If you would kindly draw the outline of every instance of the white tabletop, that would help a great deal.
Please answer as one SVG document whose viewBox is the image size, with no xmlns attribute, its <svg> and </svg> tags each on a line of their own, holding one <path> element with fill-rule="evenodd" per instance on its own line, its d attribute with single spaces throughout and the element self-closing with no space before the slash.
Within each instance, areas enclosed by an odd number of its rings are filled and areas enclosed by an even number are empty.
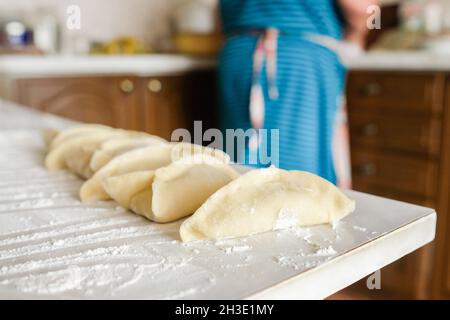
<svg viewBox="0 0 450 320">
<path fill-rule="evenodd" d="M 48 77 L 94 75 L 118 75 L 155 76 L 180 73 L 193 70 L 212 69 L 216 67 L 217 61 L 213 58 L 198 58 L 177 54 L 148 54 L 146 55 L 133 55 L 71 56 L 58 55 L 54 56 L 32 56 L 8 55 L 0 56 L 0 77 L 12 78 L 31 77 Z M 404 50 L 406 51 L 372 51 L 366 52 L 356 57 L 346 58 L 342 61 L 351 70 L 378 70 L 407 71 L 450 71 L 450 63 L 449 54 L 424 51 Z"/>
<path fill-rule="evenodd" d="M 357 57 L 354 57 L 345 61 L 346 66 L 351 70 L 363 70 L 396 71 L 413 71 L 418 72 L 435 71 L 441 71 L 443 72 L 450 71 L 450 55 L 447 53 L 439 53 L 422 50 L 412 50 L 396 51 L 380 50 L 378 51 L 369 51 Z"/>
<path fill-rule="evenodd" d="M 27 298 L 50 299 L 175 299 L 283 298 L 288 299 L 300 298 L 319 299 L 326 297 L 433 240 L 435 232 L 436 217 L 435 210 L 351 191 L 347 194 L 356 200 L 356 211 L 334 226 L 322 225 L 309 228 L 297 228 L 266 233 L 239 239 L 219 241 L 204 241 L 184 244 L 179 241 L 178 228 L 181 222 L 166 224 L 152 223 L 121 208 L 111 201 L 85 205 L 78 200 L 78 189 L 82 181 L 65 171 L 49 172 L 42 165 L 44 150 L 39 133 L 39 127 L 68 125 L 62 119 L 37 113 L 0 101 L 0 233 L 0 299 Z"/>
<path fill-rule="evenodd" d="M 19 77 L 38 77 L 61 76 L 94 75 L 100 74 L 109 75 L 122 75 L 151 76 L 177 73 L 195 70 L 209 69 L 214 67 L 216 63 L 215 59 L 199 58 L 178 54 L 148 54 L 144 55 L 88 55 L 84 56 L 64 55 L 45 56 L 9 55 L 0 56 L 0 76 Z"/>
</svg>

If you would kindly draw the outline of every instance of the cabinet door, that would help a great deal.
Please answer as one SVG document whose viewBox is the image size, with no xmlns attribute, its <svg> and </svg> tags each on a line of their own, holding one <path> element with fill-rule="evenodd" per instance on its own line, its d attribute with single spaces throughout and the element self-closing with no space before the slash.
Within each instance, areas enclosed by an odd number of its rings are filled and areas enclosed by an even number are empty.
<svg viewBox="0 0 450 320">
<path fill-rule="evenodd" d="M 353 179 L 353 188 L 356 190 L 429 206 L 436 207 L 439 190 L 440 172 L 441 165 L 438 160 L 442 149 L 441 137 L 443 101 L 443 78 L 442 74 L 362 71 L 350 73 L 347 88 L 347 104 L 349 113 Z M 381 290 L 368 290 L 365 284 L 365 280 L 350 288 L 371 298 L 430 298 L 434 246 L 436 242 L 416 251 L 383 268 L 381 272 Z"/>
<path fill-rule="evenodd" d="M 446 91 L 446 99 L 443 123 L 442 143 L 440 163 L 440 170 L 439 174 L 441 178 L 440 180 L 437 207 L 436 207 L 438 216 L 437 227 L 437 232 L 435 241 L 436 247 L 435 267 L 433 271 L 434 279 L 434 298 L 443 299 L 450 299 L 450 210 L 450 125 L 450 78 L 447 78 Z"/>
<path fill-rule="evenodd" d="M 96 77 L 68 77 L 37 79 L 22 79 L 18 80 L 19 103 L 64 117 L 83 122 L 94 123 L 99 123 L 121 128 L 134 129 L 137 127 L 136 122 L 136 79 L 132 77 Z"/>
<path fill-rule="evenodd" d="M 142 79 L 141 85 L 144 92 L 143 99 L 143 103 L 141 106 L 141 126 L 144 131 L 157 135 L 169 140 L 173 131 L 178 128 L 188 128 L 191 123 L 187 107 L 183 102 L 183 75 L 176 75 L 174 76 L 165 76 L 151 77 Z"/>
<path fill-rule="evenodd" d="M 218 109 L 217 103 L 218 103 L 216 82 L 216 74 L 214 70 L 198 70 L 200 71 L 191 72 L 185 75 L 183 89 L 183 99 L 184 103 L 189 109 L 191 120 L 201 121 L 203 131 L 212 128 L 219 128 Z M 190 123 L 191 127 L 194 123 Z M 206 145 L 209 141 L 205 141 Z"/>
<path fill-rule="evenodd" d="M 170 140 L 173 131 L 178 128 L 182 128 L 189 129 L 193 138 L 194 121 L 202 121 L 202 131 L 212 128 L 217 128 L 217 113 L 215 87 L 216 87 L 215 74 L 214 70 L 205 70 L 201 71 L 194 71 L 176 75 L 150 77 L 142 79 L 140 87 L 144 93 L 143 100 L 140 104 L 139 110 L 139 114 L 141 129 L 150 133 L 155 134 Z"/>
</svg>

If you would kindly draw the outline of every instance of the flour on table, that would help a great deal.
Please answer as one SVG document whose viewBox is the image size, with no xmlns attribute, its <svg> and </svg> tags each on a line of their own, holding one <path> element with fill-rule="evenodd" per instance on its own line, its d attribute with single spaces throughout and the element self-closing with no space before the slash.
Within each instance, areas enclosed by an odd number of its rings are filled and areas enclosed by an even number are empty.
<svg viewBox="0 0 450 320">
<path fill-rule="evenodd" d="M 234 246 L 223 248 L 223 251 L 227 254 L 231 254 L 237 252 L 242 252 L 250 250 L 252 248 L 248 245 L 237 245 L 235 246 Z"/>
<path fill-rule="evenodd" d="M 42 166 L 45 152 L 39 129 L 46 127 L 64 127 L 71 123 L 50 115 L 41 114 L 0 101 L 0 208 L 0 298 L 63 299 L 104 299 L 113 298 L 144 299 L 243 298 L 327 261 L 342 249 L 342 238 L 356 242 L 348 234 L 351 227 L 344 224 L 333 230 L 330 226 L 320 226 L 312 228 L 285 228 L 293 226 L 293 213 L 288 210 L 280 210 L 276 228 L 284 229 L 238 239 L 227 239 L 216 241 L 204 241 L 186 244 L 181 243 L 178 232 L 181 221 L 167 224 L 157 224 L 130 213 L 112 201 L 107 201 L 84 204 L 78 200 L 78 190 L 82 181 L 65 171 L 48 171 Z M 252 214 L 259 214 L 253 209 Z"/>
<path fill-rule="evenodd" d="M 365 232 L 367 231 L 367 228 L 355 225 L 352 225 L 352 227 L 353 229 L 358 231 Z"/>
<path fill-rule="evenodd" d="M 329 247 L 323 248 L 318 249 L 315 253 L 315 255 L 333 255 L 337 253 L 337 251 L 331 246 L 327 246 Z"/>
<path fill-rule="evenodd" d="M 289 228 L 297 225 L 298 221 L 297 216 L 297 211 L 293 209 L 287 208 L 283 208 L 279 210 L 277 220 L 276 219 L 274 230 Z"/>
</svg>

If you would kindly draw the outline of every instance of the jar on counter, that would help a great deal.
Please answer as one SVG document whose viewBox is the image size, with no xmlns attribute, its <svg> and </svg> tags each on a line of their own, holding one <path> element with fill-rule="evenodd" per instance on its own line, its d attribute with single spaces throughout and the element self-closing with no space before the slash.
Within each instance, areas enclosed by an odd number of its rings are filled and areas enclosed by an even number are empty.
<svg viewBox="0 0 450 320">
<path fill-rule="evenodd" d="M 444 19 L 443 12 L 444 7 L 442 1 L 438 0 L 427 0 L 424 6 L 423 14 L 424 16 L 424 28 L 426 33 L 430 35 L 436 35 L 442 32 Z"/>
<path fill-rule="evenodd" d="M 36 15 L 33 20 L 34 20 L 34 44 L 40 49 L 44 52 L 49 54 L 53 54 L 58 52 L 60 48 L 60 29 L 58 21 L 55 15 L 49 9 L 41 8 L 36 11 Z"/>
</svg>

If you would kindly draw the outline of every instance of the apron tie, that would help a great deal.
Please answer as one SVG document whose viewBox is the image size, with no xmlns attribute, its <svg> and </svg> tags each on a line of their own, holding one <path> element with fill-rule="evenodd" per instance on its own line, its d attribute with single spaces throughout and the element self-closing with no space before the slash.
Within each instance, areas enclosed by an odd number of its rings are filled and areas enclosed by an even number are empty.
<svg viewBox="0 0 450 320">
<path fill-rule="evenodd" d="M 277 53 L 278 39 L 280 31 L 274 28 L 269 28 L 265 29 L 253 29 L 243 33 L 258 35 L 257 43 L 253 53 L 253 63 L 252 80 L 249 101 L 249 112 L 251 125 L 255 132 L 250 136 L 249 147 L 249 157 L 255 157 L 262 141 L 262 135 L 259 129 L 264 128 L 265 110 L 265 102 L 262 84 L 262 71 L 265 63 L 268 89 L 267 95 L 270 100 L 276 100 L 279 94 L 276 81 L 277 71 Z M 334 124 L 333 141 L 331 146 L 332 150 L 333 163 L 338 185 L 342 187 L 351 187 L 350 163 L 349 150 L 348 125 L 346 119 L 346 110 L 344 101 L 339 101 L 336 119 Z M 343 44 L 337 40 L 330 37 L 299 32 L 298 35 L 303 39 L 321 46 L 326 47 L 337 54 L 339 56 L 342 51 L 339 47 Z"/>
<path fill-rule="evenodd" d="M 270 99 L 276 100 L 278 97 L 278 90 L 276 82 L 277 52 L 278 30 L 274 28 L 268 28 L 258 39 L 253 55 L 253 73 L 251 90 L 250 95 L 250 120 L 253 129 L 256 129 L 256 133 L 250 138 L 250 149 L 256 150 L 262 141 L 258 130 L 264 127 L 265 105 L 264 95 L 261 82 L 263 65 L 266 64 L 266 74 L 268 86 L 268 95 Z"/>
</svg>

